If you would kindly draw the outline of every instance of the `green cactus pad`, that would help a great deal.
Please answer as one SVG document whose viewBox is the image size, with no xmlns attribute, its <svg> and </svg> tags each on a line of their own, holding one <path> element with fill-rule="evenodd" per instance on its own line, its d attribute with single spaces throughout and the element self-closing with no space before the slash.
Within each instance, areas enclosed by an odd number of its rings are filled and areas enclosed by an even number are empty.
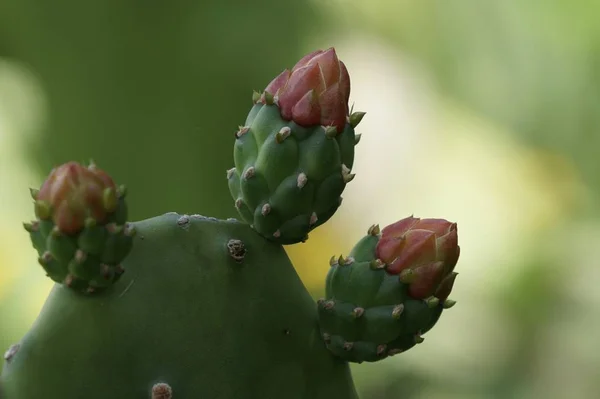
<svg viewBox="0 0 600 399">
<path fill-rule="evenodd" d="M 59 284 L 55 285 L 35 323 L 19 343 L 10 350 L 0 376 L 1 399 L 118 398 L 159 398 L 166 393 L 175 398 L 248 399 L 357 399 L 348 363 L 339 361 L 326 348 L 320 337 L 315 303 L 300 280 L 283 247 L 266 240 L 244 223 L 233 220 L 223 221 L 201 216 L 168 214 L 131 224 L 137 231 L 131 252 L 122 263 L 127 272 L 109 289 L 90 296 L 81 295 Z"/>
<path fill-rule="evenodd" d="M 295 122 L 283 120 L 276 104 L 254 104 L 249 114 L 245 125 L 236 134 L 234 153 L 235 167 L 227 172 L 230 192 L 241 217 L 260 234 L 269 240 L 282 244 L 293 244 L 306 240 L 309 232 L 331 218 L 341 203 L 341 195 L 346 185 L 355 176 L 350 173 L 354 162 L 354 150 L 356 139 L 353 125 L 347 122 L 344 131 L 338 134 L 335 128 L 316 126 L 310 128 L 299 126 Z"/>
<path fill-rule="evenodd" d="M 408 294 L 408 285 L 401 282 L 398 276 L 389 274 L 385 271 L 385 265 L 376 259 L 375 249 L 379 239 L 379 226 L 372 226 L 367 235 L 356 244 L 348 257 L 332 258 L 331 267 L 326 279 L 326 297 L 318 301 L 319 320 L 322 337 L 330 351 L 335 355 L 347 361 L 359 363 L 366 362 L 375 362 L 408 350 L 424 340 L 422 335 L 434 327 L 446 306 L 433 298 L 429 300 L 412 299 Z"/>
<path fill-rule="evenodd" d="M 107 220 L 102 223 L 97 223 L 92 217 L 87 220 L 84 228 L 76 234 L 64 234 L 50 219 L 38 220 L 24 224 L 25 229 L 29 232 L 33 246 L 37 251 L 39 256 L 38 261 L 52 280 L 80 292 L 91 293 L 105 289 L 118 281 L 124 271 L 121 263 L 129 253 L 132 247 L 135 230 L 127 221 L 127 208 L 125 200 L 125 193 L 124 189 L 120 193 L 115 211 L 109 214 Z"/>
</svg>

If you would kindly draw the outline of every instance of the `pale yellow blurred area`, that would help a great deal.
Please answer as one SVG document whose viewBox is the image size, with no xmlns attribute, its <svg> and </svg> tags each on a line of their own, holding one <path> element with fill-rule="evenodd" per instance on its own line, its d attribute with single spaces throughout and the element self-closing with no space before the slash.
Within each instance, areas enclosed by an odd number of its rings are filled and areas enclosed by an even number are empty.
<svg viewBox="0 0 600 399">
<path fill-rule="evenodd" d="M 31 318 L 37 313 L 52 284 L 36 267 L 36 254 L 30 243 L 29 237 L 23 228 L 22 223 L 33 218 L 33 209 L 28 187 L 39 185 L 40 180 L 25 158 L 24 146 L 27 139 L 31 138 L 43 123 L 45 106 L 43 92 L 36 78 L 22 65 L 0 58 L 0 217 L 2 221 L 0 225 L 0 302 L 16 280 L 28 274 L 32 274 L 29 284 L 27 295 L 21 295 L 20 304 L 29 314 L 23 317 Z"/>
</svg>

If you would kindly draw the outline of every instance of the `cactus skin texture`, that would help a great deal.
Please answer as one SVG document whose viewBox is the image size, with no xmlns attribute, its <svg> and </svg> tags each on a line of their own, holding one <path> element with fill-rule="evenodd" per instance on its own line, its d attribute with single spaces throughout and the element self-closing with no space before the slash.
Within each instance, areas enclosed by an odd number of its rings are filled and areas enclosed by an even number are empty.
<svg viewBox="0 0 600 399">
<path fill-rule="evenodd" d="M 117 188 L 111 177 L 92 163 L 87 167 L 75 162 L 70 162 L 53 169 L 39 190 L 32 188 L 31 193 L 34 203 L 34 208 L 37 219 L 29 223 L 24 224 L 39 255 L 38 261 L 52 280 L 81 292 L 92 293 L 106 288 L 118 281 L 124 271 L 120 264 L 130 251 L 135 231 L 127 222 L 126 192 L 124 186 Z"/>
<path fill-rule="evenodd" d="M 18 350 L 5 364 L 0 380 L 4 399 L 121 398 L 153 398 L 166 393 L 176 398 L 247 399 L 262 398 L 357 399 L 348 364 L 337 360 L 328 352 L 319 336 L 315 305 L 295 271 L 283 248 L 262 238 L 244 223 L 170 213 L 134 223 L 137 232 L 133 249 L 122 265 L 128 271 L 109 289 L 94 295 L 82 295 L 61 285 L 54 287 L 37 320 L 19 344 Z"/>
<path fill-rule="evenodd" d="M 378 226 L 371 226 L 369 234 L 358 242 L 348 257 L 331 258 L 331 267 L 326 280 L 326 297 L 317 301 L 322 337 L 330 351 L 337 356 L 351 362 L 375 362 L 408 350 L 424 340 L 423 335 L 434 327 L 444 309 L 452 307 L 455 303 L 447 298 L 451 291 L 457 274 L 453 270 L 458 259 L 459 249 L 457 242 L 456 225 L 443 220 L 431 219 L 418 219 L 409 217 L 387 227 L 381 232 Z M 385 261 L 379 257 L 386 254 Z"/>
<path fill-rule="evenodd" d="M 263 94 L 255 93 L 253 98 L 254 104 L 245 122 L 235 134 L 234 157 L 235 167 L 227 171 L 229 188 L 236 207 L 243 220 L 252 225 L 255 230 L 269 240 L 284 245 L 306 241 L 310 231 L 329 220 L 341 205 L 341 197 L 346 185 L 355 177 L 351 172 L 354 161 L 354 148 L 360 137 L 354 130 L 365 114 L 359 111 L 348 116 L 349 77 L 344 65 L 338 60 L 334 49 L 307 54 L 291 71 L 286 70 L 272 81 Z"/>
</svg>

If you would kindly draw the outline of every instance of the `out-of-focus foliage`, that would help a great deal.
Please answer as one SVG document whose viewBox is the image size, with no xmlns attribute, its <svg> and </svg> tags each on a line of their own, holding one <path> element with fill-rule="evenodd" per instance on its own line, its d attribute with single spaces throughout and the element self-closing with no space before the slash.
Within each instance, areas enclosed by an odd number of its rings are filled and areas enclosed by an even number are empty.
<svg viewBox="0 0 600 399">
<path fill-rule="evenodd" d="M 600 25 L 598 21 L 600 2 L 585 0 L 562 2 L 506 0 L 496 1 L 461 0 L 416 2 L 410 1 L 377 0 L 364 2 L 354 0 L 342 1 L 331 0 L 330 5 L 344 4 L 346 19 L 354 28 L 377 34 L 416 58 L 422 67 L 430 71 L 437 87 L 476 112 L 490 118 L 533 145 L 562 152 L 574 159 L 590 186 L 600 193 L 600 176 L 596 152 L 600 145 Z"/>
<path fill-rule="evenodd" d="M 41 133 L 28 143 L 29 154 L 44 175 L 54 165 L 73 159 L 83 161 L 93 158 L 100 166 L 110 171 L 118 182 L 125 183 L 131 188 L 131 218 L 139 219 L 170 211 L 207 213 L 216 217 L 235 216 L 225 178 L 225 170 L 231 167 L 233 135 L 250 109 L 252 89 L 260 90 L 285 67 L 293 63 L 300 55 L 299 42 L 307 20 L 313 21 L 318 29 L 318 18 L 304 1 L 284 2 L 272 0 L 245 1 L 239 0 L 194 2 L 177 0 L 166 3 L 129 1 L 65 1 L 58 3 L 39 0 L 8 0 L 0 3 L 0 22 L 2 37 L 9 55 L 26 64 L 38 77 L 45 90 L 49 107 L 48 120 Z"/>
</svg>

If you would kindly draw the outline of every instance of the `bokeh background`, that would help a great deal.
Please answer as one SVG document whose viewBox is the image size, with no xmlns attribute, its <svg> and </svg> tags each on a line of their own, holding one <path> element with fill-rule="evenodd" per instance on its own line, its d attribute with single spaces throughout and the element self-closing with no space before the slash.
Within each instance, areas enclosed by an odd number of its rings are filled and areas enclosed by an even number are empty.
<svg viewBox="0 0 600 399">
<path fill-rule="evenodd" d="M 372 223 L 387 224 L 405 216 L 442 217 L 458 222 L 462 252 L 453 297 L 459 304 L 446 313 L 420 347 L 378 363 L 352 366 L 362 399 L 534 399 L 588 399 L 600 397 L 600 158 L 600 1 L 368 0 L 257 0 L 87 1 L 2 0 L 0 10 L 0 348 L 6 348 L 22 336 L 39 311 L 52 284 L 39 269 L 22 223 L 34 215 L 27 187 L 39 185 L 51 167 L 69 160 L 93 160 L 130 188 L 132 217 L 137 220 L 172 211 L 235 218 L 224 175 L 232 165 L 233 133 L 249 111 L 252 89 L 263 89 L 273 76 L 311 50 L 334 46 L 351 73 L 354 109 L 368 112 L 358 130 L 364 135 L 357 149 L 356 177 L 345 192 L 343 208 L 305 244 L 287 248 L 299 274 L 316 298 L 321 294 L 330 255 L 346 253 Z"/>
</svg>

